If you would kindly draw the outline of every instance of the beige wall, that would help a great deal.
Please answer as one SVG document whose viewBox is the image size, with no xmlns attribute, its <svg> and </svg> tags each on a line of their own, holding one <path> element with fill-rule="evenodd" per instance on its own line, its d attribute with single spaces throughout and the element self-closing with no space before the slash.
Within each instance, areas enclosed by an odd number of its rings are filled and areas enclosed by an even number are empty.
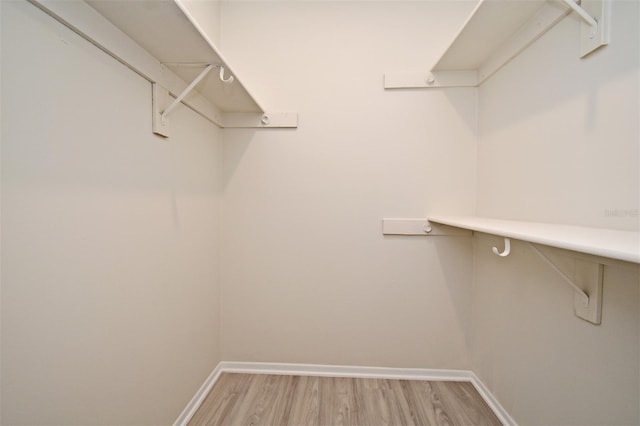
<svg viewBox="0 0 640 426">
<path fill-rule="evenodd" d="M 611 45 L 582 61 L 578 57 L 578 20 L 569 16 L 479 89 L 478 210 L 479 215 L 622 229 L 637 230 L 640 189 L 639 120 L 640 115 L 639 78 L 639 3 L 635 1 L 613 1 Z M 605 274 L 602 325 L 595 326 L 572 315 L 572 290 L 523 243 L 515 244 L 508 259 L 492 255 L 490 246 L 503 244 L 493 236 L 476 237 L 474 254 L 473 339 L 473 368 L 520 424 L 640 424 L 640 275 L 636 266 L 606 266 Z"/>
<path fill-rule="evenodd" d="M 224 130 L 223 285 L 222 330 L 223 358 L 232 360 L 443 368 L 470 368 L 467 335 L 470 308 L 471 250 L 468 240 L 382 237 L 380 220 L 385 217 L 425 217 L 428 211 L 472 213 L 474 205 L 475 150 L 475 89 L 384 91 L 381 79 L 385 71 L 428 68 L 473 6 L 471 2 L 242 2 L 222 3 L 222 47 L 238 71 L 251 70 L 244 79 L 270 107 L 299 111 L 300 127 L 296 130 Z"/>
<path fill-rule="evenodd" d="M 640 147 L 639 143 L 640 109 L 638 1 L 617 1 L 613 3 L 610 45 L 584 59 L 579 58 L 579 20 L 570 15 L 495 76 L 483 84 L 479 90 L 478 197 L 478 214 L 487 216 L 632 230 L 640 230 Z"/>
<path fill-rule="evenodd" d="M 188 109 L 178 107 L 171 118 L 174 126 L 172 138 L 165 140 L 151 134 L 151 85 L 26 2 L 2 2 L 2 13 L 2 341 L 2 424 L 167 424 L 173 422 L 219 360 L 218 322 L 218 236 L 221 157 L 220 132 L 216 127 Z"/>
<path fill-rule="evenodd" d="M 474 214 L 482 215 L 638 230 L 639 164 L 638 2 L 615 2 L 612 45 L 585 61 L 577 59 L 577 22 L 570 16 L 479 89 L 384 91 L 382 73 L 429 69 L 472 8 L 474 2 L 222 2 L 222 26 L 217 25 L 217 3 L 186 3 L 215 41 L 219 36 L 225 56 L 267 109 L 299 111 L 299 129 L 220 130 L 185 107 L 174 111 L 172 139 L 163 140 L 151 135 L 150 84 L 27 4 L 2 1 L 2 227 L 1 358 L 2 423 L 165 424 L 174 420 L 219 360 L 293 362 L 411 367 L 473 369 L 520 424 L 640 424 L 640 276 L 637 268 L 619 263 L 606 268 L 602 326 L 593 326 L 572 315 L 571 290 L 522 243 L 515 241 L 510 258 L 497 258 L 489 250 L 501 241 L 488 235 L 466 238 L 382 237 L 380 221 L 383 217 L 422 217 L 429 214 Z"/>
<path fill-rule="evenodd" d="M 202 30 L 212 43 L 218 47 L 220 46 L 220 38 L 221 34 L 220 21 L 220 4 L 221 0 L 180 0 L 180 3 L 183 5 L 196 21 L 201 30 Z"/>
</svg>

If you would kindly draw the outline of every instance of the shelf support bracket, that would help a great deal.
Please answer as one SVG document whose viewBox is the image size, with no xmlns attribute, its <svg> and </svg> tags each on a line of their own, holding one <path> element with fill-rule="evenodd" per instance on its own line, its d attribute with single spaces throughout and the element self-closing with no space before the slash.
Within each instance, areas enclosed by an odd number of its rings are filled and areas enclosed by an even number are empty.
<svg viewBox="0 0 640 426">
<path fill-rule="evenodd" d="M 574 313 L 580 318 L 595 324 L 601 324 L 602 302 L 603 278 L 604 265 L 596 262 L 579 259 L 574 259 L 574 279 L 563 271 L 532 243 L 529 244 L 534 251 L 542 260 L 562 277 L 565 282 L 574 289 Z M 580 282 L 580 286 L 575 282 Z"/>
<path fill-rule="evenodd" d="M 447 226 L 432 222 L 424 218 L 382 218 L 382 235 L 423 236 L 457 236 L 468 237 L 472 236 L 472 231 L 460 228 Z"/>
<path fill-rule="evenodd" d="M 592 36 L 595 36 L 598 30 L 598 22 L 575 1 L 573 0 L 562 0 L 565 4 L 571 8 L 585 23 L 592 27 Z"/>
<path fill-rule="evenodd" d="M 161 105 L 167 105 L 169 98 L 169 92 L 156 83 L 152 83 L 152 107 L 153 111 L 152 132 L 165 138 L 169 136 L 169 129 L 167 119 L 168 116 L 175 108 L 194 88 L 215 66 L 207 63 L 204 69 L 164 110 Z"/>
<path fill-rule="evenodd" d="M 422 88 L 457 87 L 474 87 L 478 86 L 478 77 L 476 71 L 434 71 L 427 73 L 418 72 L 412 73 L 384 73 L 384 89 Z"/>
<path fill-rule="evenodd" d="M 183 91 L 180 95 L 178 95 L 172 103 L 162 112 L 161 116 L 161 120 L 164 122 L 169 114 L 193 89 L 214 67 L 212 64 L 209 64 Z M 222 68 L 221 71 L 225 71 Z"/>
<path fill-rule="evenodd" d="M 560 0 L 579 16 L 582 21 L 580 32 L 580 57 L 583 58 L 599 48 L 609 43 L 609 14 L 610 0 L 583 0 L 579 2 L 572 0 Z"/>
</svg>

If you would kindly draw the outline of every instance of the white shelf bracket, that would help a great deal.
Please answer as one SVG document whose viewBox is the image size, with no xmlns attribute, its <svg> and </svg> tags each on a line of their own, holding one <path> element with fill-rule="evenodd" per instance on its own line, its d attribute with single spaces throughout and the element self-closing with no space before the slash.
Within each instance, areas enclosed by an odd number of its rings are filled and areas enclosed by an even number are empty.
<svg viewBox="0 0 640 426">
<path fill-rule="evenodd" d="M 172 103 L 162 112 L 161 116 L 161 120 L 164 122 L 169 114 L 193 89 L 213 68 L 213 65 L 209 64 L 183 91 L 180 95 L 178 95 Z M 225 71 L 221 67 L 221 72 Z"/>
<path fill-rule="evenodd" d="M 434 71 L 430 72 L 398 73 L 384 73 L 384 89 L 421 88 L 461 87 L 476 87 L 478 83 L 477 71 Z"/>
<path fill-rule="evenodd" d="M 471 231 L 430 222 L 426 219 L 422 218 L 382 218 L 382 235 L 389 235 L 416 236 L 460 236 L 469 237 L 472 235 Z"/>
<path fill-rule="evenodd" d="M 294 112 L 265 112 L 263 113 L 223 113 L 222 118 L 222 128 L 296 128 L 298 125 L 298 114 Z"/>
<path fill-rule="evenodd" d="M 579 259 L 575 259 L 574 270 L 574 279 L 564 272 L 532 243 L 530 243 L 531 248 L 536 252 L 543 261 L 561 276 L 566 283 L 574 289 L 574 313 L 580 318 L 595 324 L 601 324 L 602 303 L 603 275 L 604 265 L 596 262 Z M 575 282 L 580 282 L 580 286 Z"/>
<path fill-rule="evenodd" d="M 562 0 L 565 4 L 571 8 L 585 23 L 592 27 L 590 34 L 591 38 L 594 37 L 598 30 L 598 22 L 576 2 L 573 0 Z"/>
<path fill-rule="evenodd" d="M 609 41 L 609 25 L 608 21 L 610 0 L 583 0 L 579 3 L 573 0 L 561 0 L 561 2 L 570 7 L 580 18 L 583 22 L 581 24 L 581 41 L 580 39 L 581 58 L 585 57 L 602 46 L 607 45 Z"/>
<path fill-rule="evenodd" d="M 155 83 L 152 84 L 152 107 L 153 109 L 152 132 L 164 137 L 169 137 L 169 129 L 167 119 L 168 116 L 175 108 L 194 88 L 215 66 L 207 63 L 204 69 L 165 109 L 161 108 L 169 101 L 169 94 L 167 90 Z"/>
</svg>

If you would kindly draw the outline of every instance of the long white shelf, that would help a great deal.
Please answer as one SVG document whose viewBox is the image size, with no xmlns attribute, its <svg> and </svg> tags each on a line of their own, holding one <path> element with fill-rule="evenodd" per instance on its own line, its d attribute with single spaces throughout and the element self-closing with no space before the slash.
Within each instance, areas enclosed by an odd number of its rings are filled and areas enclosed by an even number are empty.
<svg viewBox="0 0 640 426">
<path fill-rule="evenodd" d="M 584 22 L 581 31 L 581 57 L 585 56 L 608 42 L 607 15 L 608 0 L 582 0 L 584 8 L 575 4 L 574 0 L 480 0 L 460 29 L 450 45 L 429 72 L 415 73 L 385 73 L 384 86 L 388 89 L 400 88 L 441 87 L 474 87 L 478 86 L 519 54 L 571 12 L 575 10 L 579 19 L 596 19 L 598 26 L 594 29 Z M 590 32 L 595 31 L 595 37 Z"/>
<path fill-rule="evenodd" d="M 222 82 L 215 71 L 198 86 L 198 92 L 224 112 L 260 112 L 264 111 L 214 44 L 201 29 L 180 3 L 172 0 L 143 1 L 127 0 L 86 0 L 88 4 L 147 51 L 164 64 L 190 63 L 201 64 L 222 64 L 228 73 L 234 76 L 234 83 L 227 85 Z M 203 67 L 195 67 L 167 65 L 170 69 L 187 82 L 193 81 Z"/>
<path fill-rule="evenodd" d="M 640 232 L 615 230 L 599 228 L 582 227 L 566 225 L 516 221 L 464 216 L 431 216 L 427 219 L 432 222 L 499 236 L 516 239 L 583 253 L 640 264 Z"/>
<path fill-rule="evenodd" d="M 266 111 L 245 86 L 233 68 L 179 0 L 138 1 L 134 0 L 95 0 L 79 1 L 51 0 L 28 0 L 33 4 L 72 30 L 152 83 L 161 87 L 174 97 L 185 95 L 181 101 L 221 127 L 297 127 L 297 114 L 292 112 L 278 112 Z M 224 77 L 227 81 L 233 75 L 233 81 L 225 83 L 219 76 L 219 67 L 210 72 L 195 85 L 193 90 L 185 90 L 208 65 L 224 67 Z M 160 109 L 169 105 L 158 105 Z"/>
</svg>

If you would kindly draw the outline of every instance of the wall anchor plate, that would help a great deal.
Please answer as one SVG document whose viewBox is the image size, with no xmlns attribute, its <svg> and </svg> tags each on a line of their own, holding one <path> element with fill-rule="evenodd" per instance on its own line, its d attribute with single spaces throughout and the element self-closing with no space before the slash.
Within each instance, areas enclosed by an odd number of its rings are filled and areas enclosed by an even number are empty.
<svg viewBox="0 0 640 426">
<path fill-rule="evenodd" d="M 594 28 L 585 22 L 581 22 L 580 29 L 580 57 L 584 58 L 601 47 L 609 43 L 610 26 L 609 22 L 610 16 L 610 0 L 582 0 L 581 3 L 582 8 L 598 22 L 597 28 Z"/>
<path fill-rule="evenodd" d="M 156 83 L 152 83 L 152 131 L 153 133 L 166 138 L 169 137 L 169 125 L 167 119 L 163 120 L 162 117 L 162 113 L 170 102 L 170 96 L 168 90 L 164 88 Z"/>
<path fill-rule="evenodd" d="M 595 324 L 601 324 L 604 268 L 603 264 L 576 259 L 575 262 L 575 282 L 589 295 L 589 303 L 585 306 L 579 293 L 574 292 L 574 312 L 578 317 Z"/>
</svg>

